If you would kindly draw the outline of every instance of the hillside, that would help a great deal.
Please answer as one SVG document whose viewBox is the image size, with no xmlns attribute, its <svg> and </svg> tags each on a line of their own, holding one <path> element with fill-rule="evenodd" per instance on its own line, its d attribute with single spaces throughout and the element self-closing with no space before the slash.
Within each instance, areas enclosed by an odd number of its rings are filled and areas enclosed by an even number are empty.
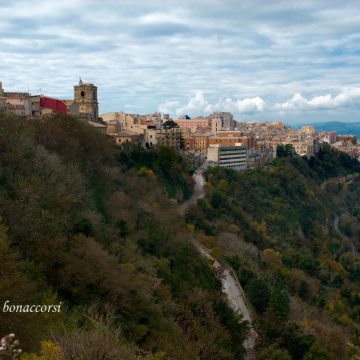
<svg viewBox="0 0 360 360">
<path fill-rule="evenodd" d="M 101 359 L 105 360 L 148 359 L 241 359 L 244 352 L 242 345 L 248 327 L 230 310 L 222 293 L 220 283 L 209 264 L 200 256 L 189 240 L 189 231 L 176 211 L 176 202 L 188 198 L 192 193 L 191 165 L 170 149 L 164 148 L 148 151 L 135 147 L 119 150 L 107 136 L 81 122 L 66 116 L 56 116 L 28 122 L 15 116 L 0 114 L 0 275 L 0 303 L 61 305 L 61 313 L 18 313 L 0 312 L 0 332 L 1 336 L 14 332 L 20 340 L 22 349 L 29 354 L 21 359 Z"/>
<path fill-rule="evenodd" d="M 210 250 L 213 257 L 226 261 L 235 270 L 256 315 L 258 338 L 256 359 L 350 359 L 360 347 L 360 259 L 358 254 L 360 234 L 360 176 L 341 183 L 345 176 L 360 173 L 360 163 L 327 147 L 315 158 L 308 160 L 297 157 L 277 159 L 266 169 L 237 172 L 221 168 L 207 169 L 206 196 L 190 207 L 185 216 L 187 224 L 178 214 L 179 204 L 190 197 L 193 191 L 192 164 L 167 147 L 147 150 L 132 145 L 120 151 L 106 135 L 68 116 L 50 117 L 35 121 L 26 121 L 15 116 L 0 114 L 0 303 L 62 305 L 59 313 L 20 313 L 0 312 L 0 335 L 16 333 L 26 354 L 21 359 L 30 360 L 100 359 L 107 360 L 148 359 L 242 359 L 244 355 L 243 341 L 248 337 L 248 324 L 229 309 L 214 267 L 201 256 L 191 242 L 193 236 Z"/>
<path fill-rule="evenodd" d="M 357 177 L 349 183 L 339 183 L 335 180 L 352 173 L 358 173 L 360 169 L 359 163 L 345 155 L 326 148 L 310 161 L 298 157 L 278 159 L 267 169 L 238 172 L 222 168 L 211 168 L 207 170 L 207 195 L 187 213 L 187 222 L 193 226 L 196 236 L 215 256 L 223 258 L 234 268 L 257 315 L 260 338 L 258 345 L 259 359 L 347 359 L 357 353 L 360 345 L 359 331 L 360 319 L 360 258 L 358 254 L 360 233 L 359 219 L 360 181 Z M 332 179 L 331 186 L 321 186 L 327 179 Z"/>
</svg>

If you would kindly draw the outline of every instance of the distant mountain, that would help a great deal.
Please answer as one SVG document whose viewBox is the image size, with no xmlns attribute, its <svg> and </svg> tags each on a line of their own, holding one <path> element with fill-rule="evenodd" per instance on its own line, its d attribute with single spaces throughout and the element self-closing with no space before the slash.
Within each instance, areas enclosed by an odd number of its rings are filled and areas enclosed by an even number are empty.
<svg viewBox="0 0 360 360">
<path fill-rule="evenodd" d="M 331 121 L 333 122 L 311 123 L 307 123 L 300 125 L 296 126 L 296 128 L 300 128 L 304 125 L 309 125 L 314 126 L 317 131 L 335 131 L 339 134 L 352 134 L 356 135 L 360 138 L 360 122 L 349 122 Z"/>
</svg>

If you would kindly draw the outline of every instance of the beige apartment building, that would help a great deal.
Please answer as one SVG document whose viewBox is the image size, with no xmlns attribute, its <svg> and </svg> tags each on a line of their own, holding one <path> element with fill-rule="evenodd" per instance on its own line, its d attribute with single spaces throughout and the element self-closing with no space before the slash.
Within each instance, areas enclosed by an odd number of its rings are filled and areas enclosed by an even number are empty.
<svg viewBox="0 0 360 360">
<path fill-rule="evenodd" d="M 203 117 L 196 117 L 198 118 L 188 119 L 179 119 L 175 120 L 175 121 L 180 128 L 185 130 L 188 129 L 192 132 L 196 132 L 199 129 L 206 129 L 210 130 L 211 125 L 211 121 L 209 118 Z"/>
<path fill-rule="evenodd" d="M 225 136 L 224 134 L 218 135 L 222 132 L 218 133 L 217 131 L 216 136 L 210 136 L 208 139 L 208 143 L 209 145 L 213 144 L 217 144 L 221 146 L 235 146 L 236 143 L 240 143 L 247 148 L 249 152 L 251 152 L 255 151 L 256 147 L 256 138 L 253 136 L 234 136 L 226 134 Z"/>
<path fill-rule="evenodd" d="M 122 129 L 130 129 L 136 124 L 140 124 L 141 122 L 139 116 L 122 112 L 109 112 L 111 113 L 102 114 L 101 117 L 105 122 L 116 121 L 118 121 L 121 125 Z"/>
<path fill-rule="evenodd" d="M 213 120 L 212 121 L 216 120 L 220 120 L 221 124 L 221 129 L 230 129 L 234 128 L 236 123 L 233 118 L 233 115 L 229 112 L 214 112 L 208 117 Z"/>
<path fill-rule="evenodd" d="M 209 135 L 200 132 L 192 133 L 188 130 L 183 130 L 182 128 L 182 135 L 184 143 L 184 149 L 190 152 L 191 153 L 198 155 L 206 155 L 207 153 Z"/>
<path fill-rule="evenodd" d="M 194 153 L 198 155 L 206 155 L 209 142 L 209 136 L 201 133 L 196 133 L 191 135 L 194 140 Z"/>
<path fill-rule="evenodd" d="M 109 112 L 111 113 L 101 114 L 100 117 L 101 117 L 103 121 L 107 122 L 112 121 L 119 121 L 117 122 L 123 123 L 126 115 L 124 112 Z"/>
<path fill-rule="evenodd" d="M 107 134 L 112 134 L 119 133 L 122 129 L 121 123 L 119 121 L 115 120 L 111 120 L 107 122 Z"/>
<path fill-rule="evenodd" d="M 319 143 L 317 139 L 307 139 L 309 140 L 299 141 L 293 141 L 275 142 L 273 146 L 274 146 L 274 150 L 276 153 L 276 148 L 278 144 L 284 144 L 284 145 L 288 144 L 292 145 L 297 155 L 301 156 L 305 156 L 309 157 L 313 156 L 318 152 L 319 148 Z M 276 155 L 274 152 L 274 157 L 276 157 Z"/>
<path fill-rule="evenodd" d="M 181 129 L 177 127 L 171 128 L 164 128 L 166 127 L 162 128 L 156 129 L 156 136 L 157 144 L 159 145 L 163 145 L 171 147 L 177 150 L 180 150 L 181 146 Z"/>
<path fill-rule="evenodd" d="M 157 145 L 157 131 L 156 127 L 153 126 L 153 127 L 146 129 L 146 131 L 144 133 L 144 145 L 146 148 L 150 148 Z"/>
<path fill-rule="evenodd" d="M 119 131 L 121 132 L 110 134 L 109 134 L 113 139 L 118 146 L 123 146 L 126 144 L 132 143 L 141 144 L 143 141 L 143 135 L 141 135 L 128 131 Z"/>
<path fill-rule="evenodd" d="M 157 128 L 154 126 L 149 126 L 144 132 L 144 138 L 143 143 L 146 148 L 150 148 L 158 145 L 162 145 L 171 147 L 179 151 L 181 147 L 182 138 L 181 129 L 176 127 L 177 128 Z"/>
</svg>

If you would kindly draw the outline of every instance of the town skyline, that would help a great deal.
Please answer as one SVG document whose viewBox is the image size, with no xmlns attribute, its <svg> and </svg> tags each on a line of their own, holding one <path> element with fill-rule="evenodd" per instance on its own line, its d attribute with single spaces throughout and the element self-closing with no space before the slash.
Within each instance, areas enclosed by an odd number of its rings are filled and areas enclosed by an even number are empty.
<svg viewBox="0 0 360 360">
<path fill-rule="evenodd" d="M 0 26 L 1 32 L 0 51 L 8 55 L 0 58 L 1 78 L 8 91 L 17 90 L 63 98 L 71 98 L 71 86 L 79 77 L 98 86 L 100 113 L 123 111 L 130 113 L 150 113 L 156 111 L 170 114 L 174 118 L 181 114 L 193 116 L 206 115 L 216 111 L 231 111 L 238 121 L 284 121 L 290 124 L 329 121 L 360 121 L 360 83 L 357 76 L 359 67 L 359 40 L 358 20 L 360 13 L 359 5 L 353 1 L 342 3 L 338 1 L 309 1 L 291 5 L 281 0 L 269 5 L 262 1 L 249 2 L 217 1 L 169 2 L 155 1 L 150 4 L 140 1 L 130 7 L 128 2 L 108 2 L 75 0 L 58 3 L 42 1 L 5 1 L 0 11 Z"/>
</svg>

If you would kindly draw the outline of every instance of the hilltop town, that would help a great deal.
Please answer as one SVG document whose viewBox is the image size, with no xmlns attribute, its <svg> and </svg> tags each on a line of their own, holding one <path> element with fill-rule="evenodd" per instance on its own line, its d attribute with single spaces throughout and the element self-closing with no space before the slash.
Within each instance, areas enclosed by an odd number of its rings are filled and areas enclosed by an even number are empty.
<svg viewBox="0 0 360 360">
<path fill-rule="evenodd" d="M 339 135 L 335 131 L 317 132 L 313 126 L 304 126 L 298 130 L 292 128 L 279 121 L 267 122 L 237 122 L 230 112 L 214 112 L 210 115 L 192 118 L 187 115 L 181 115 L 176 119 L 172 119 L 169 115 L 156 112 L 151 114 L 134 114 L 122 112 L 112 112 L 99 115 L 99 106 L 97 92 L 97 87 L 93 84 L 85 83 L 80 79 L 79 83 L 74 86 L 74 94 L 73 99 L 58 99 L 42 95 L 32 95 L 27 92 L 5 92 L 0 81 L 0 110 L 11 112 L 26 118 L 37 118 L 55 113 L 65 113 L 86 121 L 89 125 L 110 136 L 119 147 L 129 143 L 140 144 L 146 148 L 163 145 L 191 154 L 196 157 L 207 159 L 208 166 L 220 166 L 240 170 L 267 166 L 277 155 L 277 145 L 290 145 L 296 155 L 309 157 L 314 156 L 325 142 L 356 159 L 360 159 L 360 146 L 355 135 Z"/>
<path fill-rule="evenodd" d="M 23 360 L 72 358 L 117 360 L 194 359 L 263 359 L 306 360 L 360 359 L 359 302 L 360 167 L 356 136 L 317 131 L 311 126 L 293 129 L 280 122 L 236 122 L 230 112 L 217 112 L 205 117 L 190 118 L 187 114 L 173 120 L 170 115 L 157 113 L 144 115 L 119 112 L 100 114 L 96 85 L 81 82 L 75 85 L 73 99 L 60 99 L 27 93 L 1 91 L 0 132 L 0 248 L 1 252 L 0 313 L 0 356 L 14 350 L 24 350 Z M 22 313 L 16 309 L 57 308 L 60 303 L 62 312 L 51 314 Z"/>
</svg>

